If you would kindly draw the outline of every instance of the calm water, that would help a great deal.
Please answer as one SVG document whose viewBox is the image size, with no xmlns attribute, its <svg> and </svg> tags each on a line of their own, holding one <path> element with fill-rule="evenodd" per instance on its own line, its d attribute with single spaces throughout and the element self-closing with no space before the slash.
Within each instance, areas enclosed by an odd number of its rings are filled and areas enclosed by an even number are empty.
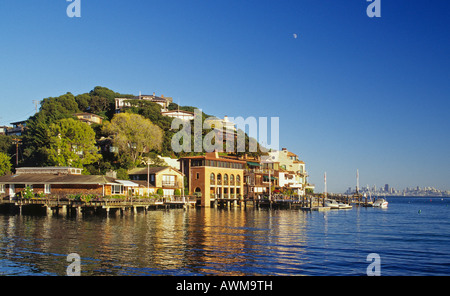
<svg viewBox="0 0 450 296">
<path fill-rule="evenodd" d="M 366 258 L 369 253 L 378 253 L 381 258 L 381 275 L 450 275 L 450 198 L 388 198 L 389 209 L 355 207 L 350 210 L 337 210 L 325 212 L 305 212 L 294 210 L 215 209 L 163 210 L 120 216 L 55 217 L 0 214 L 0 275 L 65 275 L 68 264 L 66 260 L 68 253 L 78 253 L 81 257 L 81 275 L 365 275 L 368 264 Z"/>
</svg>

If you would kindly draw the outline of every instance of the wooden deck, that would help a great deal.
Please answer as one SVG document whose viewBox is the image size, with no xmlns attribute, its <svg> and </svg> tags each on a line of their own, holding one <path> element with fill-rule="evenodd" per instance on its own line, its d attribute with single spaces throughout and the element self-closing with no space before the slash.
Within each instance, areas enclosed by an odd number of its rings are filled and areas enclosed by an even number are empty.
<svg viewBox="0 0 450 296">
<path fill-rule="evenodd" d="M 83 212 L 94 212 L 105 211 L 108 215 L 111 210 L 119 210 L 122 212 L 132 210 L 136 213 L 140 209 L 146 211 L 152 208 L 188 208 L 196 205 L 196 199 L 192 197 L 178 197 L 166 198 L 159 200 L 148 198 L 136 198 L 117 199 L 112 199 L 104 198 L 87 201 L 68 199 L 42 198 L 34 198 L 28 199 L 18 198 L 10 200 L 11 199 L 0 199 L 0 204 L 8 205 L 13 208 L 17 208 L 21 214 L 24 207 L 36 206 L 46 208 L 48 214 L 69 214 L 75 212 L 79 214 Z"/>
</svg>

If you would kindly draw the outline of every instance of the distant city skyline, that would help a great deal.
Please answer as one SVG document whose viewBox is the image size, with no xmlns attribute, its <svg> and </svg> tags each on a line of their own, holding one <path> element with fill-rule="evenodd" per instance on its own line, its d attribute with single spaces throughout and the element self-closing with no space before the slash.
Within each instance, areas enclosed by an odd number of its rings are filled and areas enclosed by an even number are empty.
<svg viewBox="0 0 450 296">
<path fill-rule="evenodd" d="M 96 86 L 108 87 L 116 92 L 134 94 L 154 92 L 172 97 L 176 103 L 198 107 L 206 113 L 220 117 L 280 117 L 280 148 L 285 147 L 297 154 L 306 164 L 310 182 L 316 184 L 316 192 L 324 192 L 323 175 L 327 171 L 327 187 L 329 192 L 342 192 L 356 185 L 356 169 L 360 171 L 360 184 L 386 184 L 398 188 L 418 186 L 449 190 L 450 170 L 449 139 L 450 120 L 447 114 L 450 106 L 450 56 L 450 22 L 448 1 L 432 0 L 425 5 L 422 1 L 382 1 L 380 17 L 368 18 L 366 11 L 369 2 L 364 0 L 348 2 L 336 1 L 196 1 L 81 1 L 81 17 L 67 17 L 68 1 L 3 1 L 0 12 L 0 22 L 2 42 L 0 61 L 2 68 L 0 75 L 0 126 L 23 120 L 34 114 L 36 101 L 70 92 L 76 94 L 88 92 Z"/>
</svg>

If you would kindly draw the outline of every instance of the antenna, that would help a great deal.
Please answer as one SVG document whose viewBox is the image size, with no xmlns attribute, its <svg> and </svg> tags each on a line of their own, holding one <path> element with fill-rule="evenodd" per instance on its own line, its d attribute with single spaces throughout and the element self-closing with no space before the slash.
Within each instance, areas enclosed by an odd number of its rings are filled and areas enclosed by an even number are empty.
<svg viewBox="0 0 450 296">
<path fill-rule="evenodd" d="M 39 105 L 41 101 L 39 100 L 33 100 L 33 102 L 35 106 L 35 112 L 38 113 L 38 103 Z"/>
</svg>

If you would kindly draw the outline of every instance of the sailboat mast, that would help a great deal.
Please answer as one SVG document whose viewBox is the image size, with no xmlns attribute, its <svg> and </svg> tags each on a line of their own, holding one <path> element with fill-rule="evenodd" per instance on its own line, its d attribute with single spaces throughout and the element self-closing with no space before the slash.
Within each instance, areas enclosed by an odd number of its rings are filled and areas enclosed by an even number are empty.
<svg viewBox="0 0 450 296">
<path fill-rule="evenodd" d="M 356 188 L 356 193 L 358 193 L 359 185 L 359 170 L 357 169 L 356 177 L 357 181 Z"/>
</svg>

